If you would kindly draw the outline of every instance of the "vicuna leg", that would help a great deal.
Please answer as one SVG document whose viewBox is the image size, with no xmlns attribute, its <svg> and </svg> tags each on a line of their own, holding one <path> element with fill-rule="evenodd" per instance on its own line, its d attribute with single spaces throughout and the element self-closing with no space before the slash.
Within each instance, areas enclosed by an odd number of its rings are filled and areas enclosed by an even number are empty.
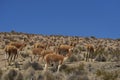
<svg viewBox="0 0 120 80">
<path fill-rule="evenodd" d="M 45 70 L 46 72 L 48 68 L 48 64 L 45 64 L 44 72 Z"/>
<path fill-rule="evenodd" d="M 5 60 L 9 59 L 8 58 L 7 51 L 5 54 Z"/>
<path fill-rule="evenodd" d="M 10 64 L 10 62 L 11 54 L 12 53 L 8 52 L 8 59 L 7 59 L 9 66 Z"/>
<path fill-rule="evenodd" d="M 85 53 L 85 60 L 86 62 L 89 61 L 89 53 L 88 50 L 86 55 Z"/>
<path fill-rule="evenodd" d="M 61 65 L 58 65 L 57 73 L 58 72 L 59 72 Z"/>
</svg>

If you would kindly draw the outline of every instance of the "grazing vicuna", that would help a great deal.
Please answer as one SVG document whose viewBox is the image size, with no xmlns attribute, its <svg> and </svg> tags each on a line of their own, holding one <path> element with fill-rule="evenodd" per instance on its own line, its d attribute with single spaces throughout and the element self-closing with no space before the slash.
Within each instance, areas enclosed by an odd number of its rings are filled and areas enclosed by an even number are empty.
<svg viewBox="0 0 120 80">
<path fill-rule="evenodd" d="M 41 53 L 43 49 L 41 48 L 33 48 L 32 50 L 32 54 L 34 58 L 37 56 L 39 56 L 38 61 L 41 55 Z M 31 58 L 31 62 L 33 60 L 32 56 Z"/>
<path fill-rule="evenodd" d="M 46 47 L 46 45 L 41 43 L 35 43 L 34 46 L 34 48 L 41 48 L 45 49 Z"/>
<path fill-rule="evenodd" d="M 22 49 L 23 51 L 23 49 L 26 45 L 26 43 L 13 42 L 9 43 L 9 45 L 15 46 L 17 49 L 21 51 Z"/>
<path fill-rule="evenodd" d="M 44 59 L 45 55 L 53 53 L 55 51 L 49 50 L 43 50 L 41 53 L 41 55 Z"/>
<path fill-rule="evenodd" d="M 5 59 L 7 55 L 8 57 L 8 62 L 10 65 L 10 63 L 12 60 L 12 58 L 14 62 L 16 57 L 17 59 L 18 54 L 17 49 L 15 46 L 7 45 L 4 50 L 5 50 L 6 54 L 5 52 Z"/>
<path fill-rule="evenodd" d="M 48 65 L 52 62 L 53 63 L 57 63 L 58 61 L 59 66 L 58 64 L 57 72 L 59 72 L 59 70 L 63 63 L 64 62 L 71 56 L 71 53 L 72 49 L 69 49 L 68 55 L 67 53 L 66 56 L 65 56 L 58 54 L 52 53 L 54 54 L 48 54 L 44 57 L 45 65 L 44 71 L 46 71 L 48 69 Z"/>
<path fill-rule="evenodd" d="M 55 52 L 52 50 L 42 50 L 41 54 L 41 58 L 40 62 L 42 60 L 43 61 L 45 56 L 48 54 L 53 54 Z"/>
<path fill-rule="evenodd" d="M 67 45 L 60 45 L 58 48 L 58 53 L 61 55 L 65 56 L 69 51 L 69 49 L 73 48 L 73 46 Z"/>
<path fill-rule="evenodd" d="M 88 61 L 89 61 L 90 58 L 91 60 L 91 62 L 94 57 L 94 50 L 95 52 L 94 47 L 92 44 L 87 44 L 86 46 L 87 54 L 85 56 L 85 60 Z"/>
</svg>

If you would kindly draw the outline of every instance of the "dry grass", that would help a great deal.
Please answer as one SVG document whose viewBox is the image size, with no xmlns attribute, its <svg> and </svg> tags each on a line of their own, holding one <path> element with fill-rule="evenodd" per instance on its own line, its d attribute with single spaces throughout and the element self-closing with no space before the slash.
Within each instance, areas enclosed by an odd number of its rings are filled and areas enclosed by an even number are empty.
<svg viewBox="0 0 120 80">
<path fill-rule="evenodd" d="M 11 33 L 1 33 L 0 35 L 4 37 L 2 38 L 5 39 L 0 41 L 2 41 L 0 47 L 0 63 L 1 61 L 0 70 L 0 80 L 115 80 L 120 79 L 120 71 L 114 71 L 117 70 L 115 69 L 120 70 L 119 63 L 112 64 L 114 63 L 111 62 L 120 62 L 120 46 L 119 39 L 114 40 L 110 39 L 97 39 L 97 38 L 93 36 L 84 38 L 82 37 L 74 37 L 70 36 L 54 35 L 49 36 L 30 34 L 24 33 L 20 33 L 13 31 L 9 32 Z M 50 43 L 55 46 L 51 46 L 54 47 L 55 47 L 62 44 L 66 44 L 77 43 L 77 44 L 74 49 L 71 57 L 61 66 L 60 71 L 59 73 L 56 73 L 56 68 L 52 67 L 53 68 L 49 67 L 49 71 L 45 72 L 43 71 L 44 65 L 44 63 L 40 63 L 36 61 L 34 62 L 32 62 L 30 61 L 31 51 L 35 42 L 41 42 L 49 44 Z M 25 43 L 28 43 L 28 47 L 21 51 L 21 54 L 20 54 L 23 60 L 21 60 L 20 56 L 12 66 L 8 66 L 7 64 L 6 69 L 4 63 L 6 61 L 2 60 L 4 59 L 4 52 L 3 52 L 5 45 L 12 41 L 24 42 L 24 40 L 25 38 L 27 42 Z M 96 46 L 97 46 L 99 42 L 103 47 L 103 49 L 99 50 L 94 53 L 94 59 L 95 57 L 97 62 L 84 62 L 82 63 L 80 62 L 84 60 L 84 53 L 86 53 L 86 49 L 83 45 L 88 43 L 90 43 Z M 100 64 L 106 64 L 107 67 L 107 62 L 110 62 L 111 64 L 112 65 L 108 64 L 108 66 L 110 65 L 109 69 L 112 70 L 113 70 L 113 72 L 107 71 L 106 72 L 107 68 L 103 70 L 100 69 L 101 68 L 105 67 L 104 66 Z M 92 71 L 88 70 L 90 68 L 86 66 L 89 64 L 91 64 Z M 109 47 L 110 45 L 111 49 L 106 51 L 104 49 L 108 47 Z M 93 77 L 96 77 L 96 79 L 89 78 L 90 75 L 91 77 L 91 73 Z M 116 67 L 112 66 L 114 65 L 117 64 L 117 67 Z M 99 69 L 99 70 L 96 71 L 96 69 L 98 69 L 99 66 Z M 95 74 L 94 72 L 95 70 L 96 72 Z M 97 64 L 98 66 L 95 66 Z M 118 49 L 113 49 L 116 48 Z M 6 70 L 3 69 L 5 68 Z"/>
<path fill-rule="evenodd" d="M 96 72 L 96 76 L 101 78 L 103 80 L 117 80 L 118 77 L 120 73 L 117 71 L 110 72 L 103 70 L 97 70 Z"/>
</svg>

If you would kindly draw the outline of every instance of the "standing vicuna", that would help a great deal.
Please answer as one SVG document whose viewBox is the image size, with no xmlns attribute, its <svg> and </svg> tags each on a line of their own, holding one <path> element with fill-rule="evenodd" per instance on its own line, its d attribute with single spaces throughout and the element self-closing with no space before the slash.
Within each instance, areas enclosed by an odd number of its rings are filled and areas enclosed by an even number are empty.
<svg viewBox="0 0 120 80">
<path fill-rule="evenodd" d="M 12 58 L 14 62 L 15 60 L 16 59 L 18 55 L 17 48 L 14 46 L 10 45 L 6 45 L 5 49 L 4 49 L 6 53 L 5 54 L 5 59 L 7 55 L 8 56 L 7 60 L 8 58 L 8 63 L 10 64 L 12 60 Z"/>
<path fill-rule="evenodd" d="M 39 58 L 40 62 L 44 61 L 44 57 L 49 54 L 53 54 L 55 52 L 52 50 L 42 50 L 41 54 L 41 58 L 40 60 Z"/>
<path fill-rule="evenodd" d="M 46 49 L 46 45 L 42 43 L 35 43 L 34 46 L 34 48 L 41 48 Z"/>
<path fill-rule="evenodd" d="M 52 62 L 53 63 L 57 63 L 57 61 L 59 65 L 58 66 L 57 71 L 58 73 L 61 66 L 63 63 L 64 62 L 71 56 L 73 48 L 70 48 L 68 54 L 65 55 L 67 56 L 65 56 L 58 54 L 52 53 L 54 54 L 48 54 L 44 57 L 45 65 L 44 71 L 46 71 L 48 69 L 48 65 Z"/>
<path fill-rule="evenodd" d="M 34 59 L 37 55 L 39 58 L 38 57 L 38 61 L 41 55 L 41 52 L 44 50 L 41 48 L 33 48 L 32 51 L 31 61 L 33 61 L 33 57 Z"/>
<path fill-rule="evenodd" d="M 86 44 L 88 45 L 84 45 L 86 46 L 87 54 L 85 54 L 85 61 L 89 61 L 90 58 L 92 60 L 90 61 L 94 61 L 93 57 L 94 59 L 94 46 L 91 44 Z"/>
<path fill-rule="evenodd" d="M 23 50 L 23 49 L 26 45 L 26 43 L 15 42 L 12 42 L 8 44 L 14 46 L 20 51 Z"/>
<path fill-rule="evenodd" d="M 24 48 L 25 48 L 27 44 L 26 43 L 18 42 L 10 42 L 9 45 L 14 46 L 18 49 L 18 53 L 22 59 L 21 52 Z"/>
<path fill-rule="evenodd" d="M 57 48 L 59 49 L 57 50 L 59 54 L 65 56 L 69 51 L 69 49 L 73 48 L 73 46 L 67 45 L 61 45 Z"/>
</svg>

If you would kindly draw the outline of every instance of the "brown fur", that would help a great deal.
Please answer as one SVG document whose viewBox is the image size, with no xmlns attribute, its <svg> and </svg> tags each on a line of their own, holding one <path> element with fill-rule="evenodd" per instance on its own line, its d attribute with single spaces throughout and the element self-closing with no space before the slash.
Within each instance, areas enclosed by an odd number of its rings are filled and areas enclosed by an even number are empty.
<svg viewBox="0 0 120 80">
<path fill-rule="evenodd" d="M 32 54 L 34 57 L 34 59 L 36 55 L 37 56 L 38 54 L 39 58 L 40 58 L 42 50 L 44 49 L 41 48 L 35 48 L 32 50 Z M 31 62 L 33 60 L 31 57 Z"/>
<path fill-rule="evenodd" d="M 15 46 L 17 49 L 21 50 L 27 45 L 25 43 L 13 42 L 12 41 L 9 45 Z"/>
<path fill-rule="evenodd" d="M 95 50 L 94 51 L 94 46 L 92 44 L 88 44 L 86 45 L 87 53 L 85 57 L 87 62 L 88 60 L 89 62 L 89 58 L 92 59 L 93 59 L 93 55 Z"/>
<path fill-rule="evenodd" d="M 34 48 L 41 48 L 45 49 L 46 47 L 47 46 L 41 43 L 35 43 L 34 46 Z"/>
<path fill-rule="evenodd" d="M 58 53 L 65 56 L 67 52 L 68 54 L 69 50 L 69 49 L 74 48 L 72 46 L 68 45 L 60 45 L 58 48 Z"/>
<path fill-rule="evenodd" d="M 41 54 L 43 58 L 48 54 L 50 54 L 55 53 L 51 50 L 43 50 L 41 53 Z"/>
<path fill-rule="evenodd" d="M 51 62 L 55 63 L 58 62 L 59 63 L 57 71 L 58 72 L 60 68 L 64 61 L 66 61 L 71 55 L 71 50 L 73 49 L 69 49 L 69 51 L 67 55 L 65 56 L 58 54 L 53 53 L 51 54 L 47 54 L 44 58 L 46 64 L 45 65 L 45 69 L 43 70 L 47 70 L 48 66 L 50 63 Z"/>
<path fill-rule="evenodd" d="M 12 60 L 16 60 L 14 59 L 18 56 L 17 49 L 16 47 L 11 45 L 7 45 L 5 48 L 6 56 L 8 55 L 8 62 L 11 62 L 12 58 L 15 58 Z M 9 59 L 10 59 L 10 60 L 9 61 Z"/>
</svg>

